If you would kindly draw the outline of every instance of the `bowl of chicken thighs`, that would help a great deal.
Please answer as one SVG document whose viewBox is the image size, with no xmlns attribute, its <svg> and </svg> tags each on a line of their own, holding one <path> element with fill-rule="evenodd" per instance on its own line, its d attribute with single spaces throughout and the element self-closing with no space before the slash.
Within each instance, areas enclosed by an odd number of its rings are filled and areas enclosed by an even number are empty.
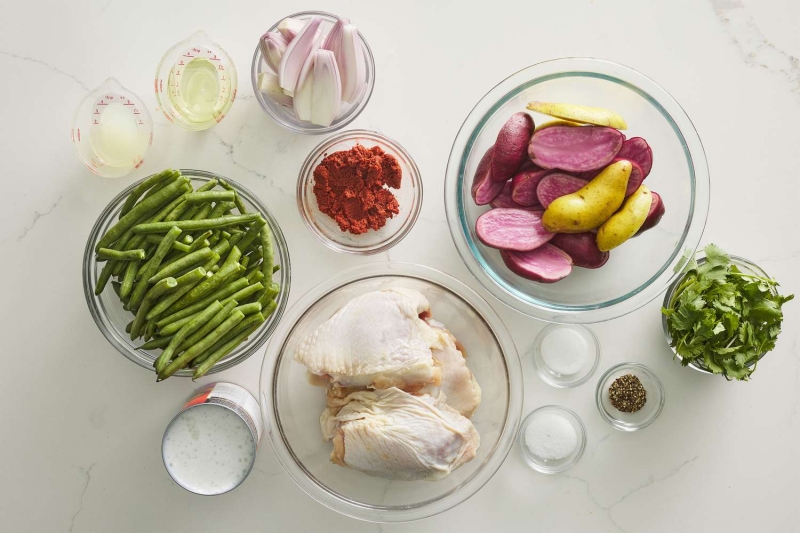
<svg viewBox="0 0 800 533">
<path fill-rule="evenodd" d="M 265 427 L 279 462 L 301 489 L 327 507 L 351 517 L 376 522 L 403 522 L 431 516 L 457 506 L 479 490 L 499 468 L 512 447 L 520 419 L 523 395 L 522 374 L 516 348 L 502 321 L 482 297 L 454 278 L 430 268 L 403 263 L 372 263 L 343 272 L 303 296 L 279 325 L 266 351 L 260 379 L 260 404 Z"/>
</svg>

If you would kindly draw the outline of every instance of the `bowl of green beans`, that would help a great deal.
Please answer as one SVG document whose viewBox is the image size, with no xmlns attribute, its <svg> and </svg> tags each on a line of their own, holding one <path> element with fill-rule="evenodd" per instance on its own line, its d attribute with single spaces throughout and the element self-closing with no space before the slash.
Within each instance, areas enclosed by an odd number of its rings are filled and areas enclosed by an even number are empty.
<svg viewBox="0 0 800 533">
<path fill-rule="evenodd" d="M 291 279 L 288 249 L 280 226 L 264 204 L 250 191 L 231 180 L 209 172 L 187 169 L 169 169 L 136 182 L 116 196 L 101 214 L 90 233 L 83 258 L 83 285 L 88 307 L 100 331 L 117 350 L 136 364 L 155 371 L 160 381 L 174 375 L 196 378 L 236 366 L 258 350 L 274 331 L 287 305 Z"/>
</svg>

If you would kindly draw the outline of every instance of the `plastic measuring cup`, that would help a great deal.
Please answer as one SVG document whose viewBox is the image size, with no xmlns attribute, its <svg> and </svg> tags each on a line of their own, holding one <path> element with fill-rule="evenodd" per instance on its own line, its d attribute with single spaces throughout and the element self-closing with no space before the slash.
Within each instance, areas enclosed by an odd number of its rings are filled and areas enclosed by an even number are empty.
<svg viewBox="0 0 800 533">
<path fill-rule="evenodd" d="M 207 129 L 221 121 L 229 111 L 235 98 L 237 89 L 237 76 L 235 67 L 229 55 L 203 31 L 197 31 L 185 40 L 178 43 L 168 50 L 157 67 L 155 82 L 155 90 L 157 101 L 166 118 L 186 129 L 195 131 Z"/>
<path fill-rule="evenodd" d="M 81 160 L 90 170 L 104 177 L 122 177 L 142 165 L 145 152 L 152 143 L 153 129 L 150 115 L 141 99 L 113 78 L 109 78 L 80 103 L 74 115 L 71 133 L 72 141 Z"/>
</svg>

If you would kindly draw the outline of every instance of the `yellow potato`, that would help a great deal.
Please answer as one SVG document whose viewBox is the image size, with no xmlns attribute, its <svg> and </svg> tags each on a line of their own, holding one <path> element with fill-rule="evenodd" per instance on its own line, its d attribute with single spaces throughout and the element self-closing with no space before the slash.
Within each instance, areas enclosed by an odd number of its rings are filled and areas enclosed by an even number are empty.
<svg viewBox="0 0 800 533">
<path fill-rule="evenodd" d="M 527 104 L 527 109 L 562 119 L 585 124 L 591 124 L 601 126 L 606 126 L 621 130 L 627 129 L 626 121 L 618 114 L 608 109 L 562 103 L 556 103 L 540 102 L 534 101 Z"/>
<path fill-rule="evenodd" d="M 585 186 L 574 193 L 559 197 L 550 204 L 542 216 L 542 221 L 544 228 L 551 232 L 572 233 L 578 233 L 587 231 L 597 228 L 612 216 L 622 204 L 625 198 L 625 194 L 632 167 L 630 162 L 626 160 L 620 160 L 608 166 Z"/>
<path fill-rule="evenodd" d="M 606 252 L 620 245 L 635 235 L 645 221 L 649 212 L 653 198 L 651 192 L 645 185 L 641 185 L 632 195 L 627 198 L 620 209 L 601 225 L 596 236 L 596 243 L 601 251 Z"/>
<path fill-rule="evenodd" d="M 534 132 L 543 129 L 553 126 L 578 126 L 576 127 L 584 126 L 585 124 L 573 121 L 555 118 L 539 124 L 535 127 Z"/>
</svg>

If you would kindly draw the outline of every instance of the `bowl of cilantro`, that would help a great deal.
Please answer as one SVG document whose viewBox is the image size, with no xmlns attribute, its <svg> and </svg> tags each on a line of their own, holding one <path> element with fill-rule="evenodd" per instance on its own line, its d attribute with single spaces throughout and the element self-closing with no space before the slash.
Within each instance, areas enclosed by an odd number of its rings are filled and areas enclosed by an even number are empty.
<svg viewBox="0 0 800 533">
<path fill-rule="evenodd" d="M 779 294 L 777 281 L 766 274 L 763 269 L 746 259 L 728 254 L 712 243 L 688 263 L 683 274 L 669 288 L 665 296 L 662 312 L 662 325 L 668 342 L 681 364 L 706 373 L 723 375 L 726 379 L 747 381 L 755 370 L 758 362 L 775 347 L 783 319 L 782 305 L 793 299 L 793 295 L 784 296 Z"/>
</svg>

